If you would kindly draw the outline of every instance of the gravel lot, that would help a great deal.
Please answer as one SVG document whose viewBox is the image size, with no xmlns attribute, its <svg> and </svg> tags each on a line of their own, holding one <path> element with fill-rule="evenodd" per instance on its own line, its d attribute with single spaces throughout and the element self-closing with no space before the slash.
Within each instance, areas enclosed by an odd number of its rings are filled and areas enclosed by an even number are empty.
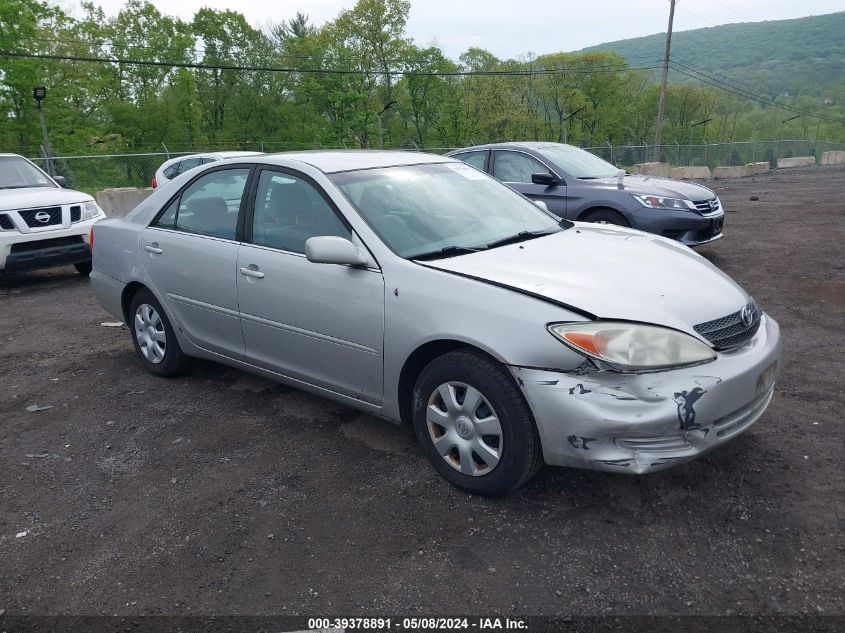
<svg viewBox="0 0 845 633">
<path fill-rule="evenodd" d="M 715 454 L 663 473 L 637 477 L 548 468 L 517 494 L 501 500 L 474 498 L 449 486 L 427 465 L 407 428 L 395 427 L 337 404 L 221 366 L 199 362 L 184 378 L 158 379 L 145 372 L 135 357 L 127 329 L 101 326 L 114 319 L 98 306 L 87 284 L 71 267 L 0 279 L 0 608 L 8 614 L 269 614 L 348 615 L 516 612 L 522 614 L 845 614 L 845 470 L 842 466 L 845 305 L 845 169 L 818 167 L 713 183 L 728 211 L 725 238 L 700 252 L 739 281 L 782 326 L 785 348 L 779 384 L 769 412 L 751 431 Z M 30 405 L 53 408 L 28 412 Z"/>
</svg>

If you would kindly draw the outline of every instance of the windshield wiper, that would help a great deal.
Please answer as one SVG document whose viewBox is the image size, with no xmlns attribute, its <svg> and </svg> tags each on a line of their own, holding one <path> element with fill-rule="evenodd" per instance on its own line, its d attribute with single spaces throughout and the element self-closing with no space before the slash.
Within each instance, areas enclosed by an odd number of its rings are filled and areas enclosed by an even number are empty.
<svg viewBox="0 0 845 633">
<path fill-rule="evenodd" d="M 456 246 L 452 245 L 434 251 L 426 252 L 409 256 L 408 259 L 421 260 L 430 260 L 466 254 L 486 250 L 486 247 L 476 247 Z"/>
<path fill-rule="evenodd" d="M 525 241 L 552 234 L 558 232 L 557 230 L 540 230 L 536 231 L 523 231 L 517 234 L 494 241 L 487 244 L 487 248 L 493 248 L 506 245 Z"/>
</svg>

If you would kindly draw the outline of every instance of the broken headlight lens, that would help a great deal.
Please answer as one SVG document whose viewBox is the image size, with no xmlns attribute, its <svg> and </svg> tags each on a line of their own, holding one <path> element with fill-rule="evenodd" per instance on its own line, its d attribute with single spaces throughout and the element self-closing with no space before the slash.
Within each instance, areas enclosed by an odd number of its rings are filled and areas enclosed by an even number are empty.
<svg viewBox="0 0 845 633">
<path fill-rule="evenodd" d="M 649 208 L 666 209 L 691 210 L 697 209 L 692 201 L 684 199 L 679 199 L 650 195 L 640 195 L 632 194 L 633 197 L 644 206 Z"/>
<path fill-rule="evenodd" d="M 675 330 L 658 326 L 621 322 L 599 322 L 551 324 L 547 327 L 552 334 L 576 352 L 603 363 L 615 370 L 625 372 L 650 371 L 681 367 L 710 361 L 716 358 L 715 352 L 701 341 L 691 336 Z"/>
<path fill-rule="evenodd" d="M 95 201 L 91 201 L 85 202 L 84 207 L 82 218 L 83 221 L 93 219 L 99 217 L 102 213 L 100 208 Z"/>
</svg>

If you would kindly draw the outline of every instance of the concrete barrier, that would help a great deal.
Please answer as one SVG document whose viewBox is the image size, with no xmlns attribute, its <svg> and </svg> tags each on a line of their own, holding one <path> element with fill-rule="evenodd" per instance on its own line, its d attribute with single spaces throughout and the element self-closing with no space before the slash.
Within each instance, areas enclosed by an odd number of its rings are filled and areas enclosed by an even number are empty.
<svg viewBox="0 0 845 633">
<path fill-rule="evenodd" d="M 735 178 L 744 177 L 749 175 L 749 170 L 748 166 L 745 165 L 741 166 L 716 167 L 713 171 L 713 179 Z"/>
<path fill-rule="evenodd" d="M 745 166 L 748 172 L 747 176 L 748 175 L 755 175 L 759 174 L 764 173 L 770 170 L 770 164 L 767 160 L 762 162 L 750 163 Z"/>
<path fill-rule="evenodd" d="M 845 164 L 845 151 L 829 151 L 823 153 L 821 157 L 821 165 L 834 165 Z"/>
<path fill-rule="evenodd" d="M 801 156 L 803 157 L 782 158 L 777 160 L 777 168 L 791 168 L 815 165 L 816 161 L 815 156 Z"/>
<path fill-rule="evenodd" d="M 684 167 L 677 167 L 670 169 L 668 176 L 673 179 L 684 179 L 707 180 L 711 179 L 711 171 L 709 167 L 705 166 L 686 166 Z"/>
<path fill-rule="evenodd" d="M 122 188 L 108 189 L 96 193 L 95 198 L 98 204 L 106 213 L 110 217 L 123 217 L 149 196 L 154 190 L 150 188 L 141 189 L 140 188 Z"/>
<path fill-rule="evenodd" d="M 669 177 L 670 168 L 668 163 L 656 162 L 647 162 L 649 163 L 634 164 L 633 169 L 635 174 L 659 177 Z"/>
</svg>

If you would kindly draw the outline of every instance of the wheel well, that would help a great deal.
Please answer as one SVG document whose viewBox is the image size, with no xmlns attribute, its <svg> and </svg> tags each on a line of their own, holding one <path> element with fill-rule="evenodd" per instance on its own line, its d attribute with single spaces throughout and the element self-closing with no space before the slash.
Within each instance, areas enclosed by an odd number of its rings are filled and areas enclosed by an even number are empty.
<svg viewBox="0 0 845 633">
<path fill-rule="evenodd" d="M 129 317 L 129 308 L 134 294 L 139 290 L 146 287 L 139 282 L 129 282 L 124 289 L 121 296 L 121 304 L 124 317 L 124 323 L 130 326 Z"/>
<path fill-rule="evenodd" d="M 499 362 L 487 352 L 473 345 L 460 341 L 448 339 L 427 342 L 414 350 L 405 362 L 400 373 L 398 392 L 398 401 L 400 412 L 400 418 L 403 424 L 410 424 L 412 420 L 412 394 L 414 386 L 420 374 L 427 365 L 436 358 L 458 349 L 468 349 L 476 351 Z"/>
<path fill-rule="evenodd" d="M 626 216 L 618 210 L 611 207 L 603 206 L 597 206 L 586 209 L 575 219 L 578 221 L 584 221 L 584 219 L 592 213 L 598 211 L 609 211 L 617 214 L 621 217 L 627 221 Z"/>
</svg>

